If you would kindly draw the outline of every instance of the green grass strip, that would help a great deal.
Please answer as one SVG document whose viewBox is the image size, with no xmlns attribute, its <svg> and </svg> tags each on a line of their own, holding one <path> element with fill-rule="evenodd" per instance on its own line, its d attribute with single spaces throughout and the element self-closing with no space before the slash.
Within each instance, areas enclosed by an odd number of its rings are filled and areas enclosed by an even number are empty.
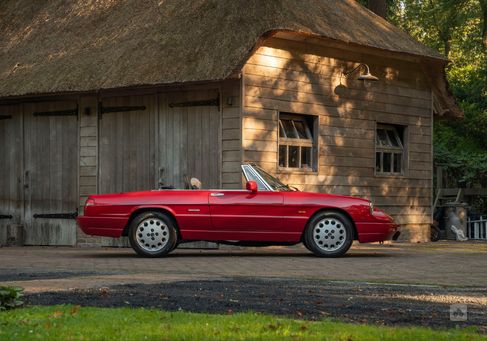
<svg viewBox="0 0 487 341">
<path fill-rule="evenodd" d="M 37 306 L 8 311 L 0 312 L 0 340 L 287 340 L 374 340 L 413 340 L 417 341 L 446 340 L 487 340 L 487 336 L 478 334 L 474 328 L 462 329 L 439 330 L 417 327 L 387 327 L 336 322 L 328 320 L 317 322 L 290 319 L 254 313 L 240 313 L 228 315 L 204 314 L 181 312 L 166 312 L 157 310 L 138 308 L 101 308 L 70 306 L 59 306 L 41 307 Z"/>
</svg>

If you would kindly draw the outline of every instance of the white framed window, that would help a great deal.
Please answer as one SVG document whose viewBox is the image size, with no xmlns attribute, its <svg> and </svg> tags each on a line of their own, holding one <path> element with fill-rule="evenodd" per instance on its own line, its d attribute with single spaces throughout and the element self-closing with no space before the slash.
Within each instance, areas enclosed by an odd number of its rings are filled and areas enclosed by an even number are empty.
<svg viewBox="0 0 487 341">
<path fill-rule="evenodd" d="M 315 170 L 316 161 L 315 124 L 315 116 L 284 113 L 280 113 L 279 118 L 279 168 L 284 169 L 297 170 Z"/>
<path fill-rule="evenodd" d="M 375 167 L 376 174 L 395 175 L 403 175 L 405 172 L 405 139 L 404 137 L 406 128 L 402 126 L 386 124 L 377 124 L 376 133 L 376 169 Z"/>
</svg>

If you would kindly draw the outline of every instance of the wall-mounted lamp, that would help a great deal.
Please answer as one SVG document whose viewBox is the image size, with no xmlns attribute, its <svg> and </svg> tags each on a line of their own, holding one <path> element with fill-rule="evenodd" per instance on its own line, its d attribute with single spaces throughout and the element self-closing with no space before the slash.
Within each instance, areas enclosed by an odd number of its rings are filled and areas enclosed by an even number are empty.
<svg viewBox="0 0 487 341">
<path fill-rule="evenodd" d="M 344 72 L 343 73 L 344 76 L 347 77 L 354 73 L 357 70 L 362 67 L 365 71 L 365 73 L 361 73 L 357 78 L 358 80 L 369 81 L 379 81 L 379 78 L 371 74 L 370 71 L 369 66 L 366 64 L 362 63 L 350 71 Z"/>
</svg>

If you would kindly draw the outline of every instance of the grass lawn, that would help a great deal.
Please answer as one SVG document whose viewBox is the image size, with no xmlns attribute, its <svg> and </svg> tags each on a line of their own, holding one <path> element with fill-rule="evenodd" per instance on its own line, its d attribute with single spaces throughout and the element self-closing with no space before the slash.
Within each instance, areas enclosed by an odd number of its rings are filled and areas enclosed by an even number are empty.
<svg viewBox="0 0 487 341">
<path fill-rule="evenodd" d="M 165 312 L 156 310 L 123 308 L 97 308 L 73 306 L 53 306 L 49 307 L 30 307 L 0 313 L 0 340 L 208 340 L 223 339 L 230 340 L 249 339 L 280 340 L 284 339 L 297 340 L 422 340 L 487 340 L 487 336 L 481 336 L 472 329 L 462 329 L 439 331 L 423 328 L 396 328 L 340 323 L 330 321 L 316 322 L 289 319 L 253 313 L 241 313 L 229 315 L 216 315 L 179 312 Z"/>
</svg>

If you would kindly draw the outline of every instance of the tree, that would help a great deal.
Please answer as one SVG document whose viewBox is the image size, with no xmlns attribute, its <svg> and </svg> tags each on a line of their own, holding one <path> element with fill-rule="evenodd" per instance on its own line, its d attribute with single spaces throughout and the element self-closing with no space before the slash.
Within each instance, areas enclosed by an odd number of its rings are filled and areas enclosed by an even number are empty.
<svg viewBox="0 0 487 341">
<path fill-rule="evenodd" d="M 479 0 L 482 13 L 482 33 L 484 51 L 485 49 L 487 52 L 487 0 Z"/>
</svg>

